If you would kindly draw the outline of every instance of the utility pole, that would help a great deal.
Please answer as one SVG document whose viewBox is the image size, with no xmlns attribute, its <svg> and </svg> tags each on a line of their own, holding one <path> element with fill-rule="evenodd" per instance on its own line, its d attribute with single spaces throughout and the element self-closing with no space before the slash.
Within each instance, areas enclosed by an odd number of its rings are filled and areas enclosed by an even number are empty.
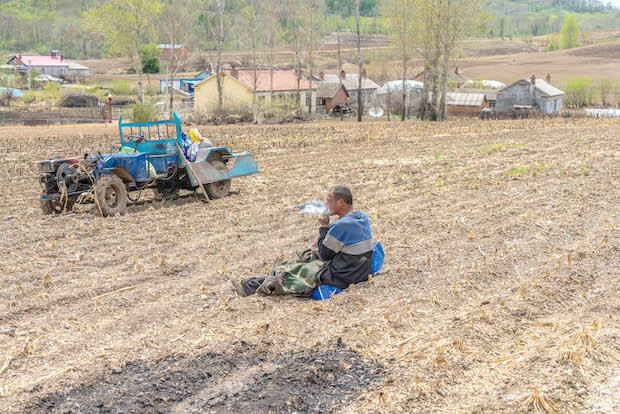
<svg viewBox="0 0 620 414">
<path fill-rule="evenodd" d="M 28 88 L 30 91 L 31 87 L 31 74 L 30 69 L 31 65 L 31 61 L 29 59 L 28 64 L 27 70 L 28 74 Z"/>
<path fill-rule="evenodd" d="M 338 50 L 337 48 L 338 66 L 338 76 L 340 85 L 340 89 L 342 89 L 343 84 L 343 80 L 341 75 L 342 71 L 341 49 L 340 34 L 338 34 L 337 37 L 337 42 Z M 340 120 L 343 121 L 343 113 L 344 105 L 340 104 Z"/>
</svg>

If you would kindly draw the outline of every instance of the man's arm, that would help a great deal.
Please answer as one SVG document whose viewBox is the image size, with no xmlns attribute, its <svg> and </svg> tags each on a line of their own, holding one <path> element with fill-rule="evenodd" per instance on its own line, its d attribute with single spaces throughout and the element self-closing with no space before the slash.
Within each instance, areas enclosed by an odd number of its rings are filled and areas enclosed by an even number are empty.
<svg viewBox="0 0 620 414">
<path fill-rule="evenodd" d="M 323 242 L 328 232 L 329 227 L 320 226 L 319 230 L 318 249 L 319 255 L 322 260 L 330 260 L 334 258 L 337 253 L 325 246 L 324 246 Z"/>
</svg>

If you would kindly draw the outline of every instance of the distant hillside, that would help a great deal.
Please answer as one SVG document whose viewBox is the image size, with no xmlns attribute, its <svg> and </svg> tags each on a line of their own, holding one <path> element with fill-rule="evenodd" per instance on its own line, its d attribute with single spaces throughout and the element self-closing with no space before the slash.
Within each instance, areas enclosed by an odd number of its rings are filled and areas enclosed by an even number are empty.
<svg viewBox="0 0 620 414">
<path fill-rule="evenodd" d="M 490 0 L 488 8 L 491 16 L 485 27 L 488 35 L 497 36 L 537 36 L 559 31 L 566 15 L 570 13 L 575 14 L 580 30 L 611 29 L 620 28 L 620 10 L 608 2 L 604 3 L 597 0 L 523 0 L 519 1 L 507 0 Z"/>
<path fill-rule="evenodd" d="M 0 52 L 25 52 L 48 53 L 52 49 L 59 49 L 68 58 L 81 58 L 102 57 L 102 49 L 95 38 L 85 33 L 82 27 L 82 16 L 85 11 L 105 0 L 1 0 L 0 5 Z M 620 10 L 609 6 L 598 0 L 489 0 L 487 9 L 488 19 L 478 32 L 476 37 L 532 37 L 559 31 L 567 13 L 575 13 L 580 30 L 609 29 L 620 28 Z M 324 0 L 325 6 L 324 33 L 346 31 L 352 27 L 353 0 Z M 368 34 L 378 33 L 389 34 L 389 28 L 381 14 L 384 0 L 361 0 L 362 30 Z M 186 23 L 193 26 L 198 48 L 202 50 L 210 50 L 214 47 L 207 30 L 201 24 L 201 15 L 204 9 L 205 0 L 182 0 L 193 13 L 194 19 Z M 287 17 L 287 0 L 268 0 L 281 4 L 278 16 L 283 24 Z M 238 43 L 231 37 L 226 47 L 230 49 L 238 47 Z M 620 6 L 620 0 L 612 0 L 614 5 Z M 241 6 L 241 1 L 232 1 L 234 5 Z M 233 9 L 233 15 L 238 11 Z"/>
</svg>

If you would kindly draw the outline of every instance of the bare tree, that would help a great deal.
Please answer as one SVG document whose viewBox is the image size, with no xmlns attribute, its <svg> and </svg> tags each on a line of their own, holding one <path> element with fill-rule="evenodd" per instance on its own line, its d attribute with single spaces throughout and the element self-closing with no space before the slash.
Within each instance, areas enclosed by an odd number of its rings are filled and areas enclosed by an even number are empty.
<svg viewBox="0 0 620 414">
<path fill-rule="evenodd" d="M 412 0 L 388 0 L 385 5 L 384 12 L 389 22 L 392 32 L 392 41 L 401 64 L 402 86 L 402 101 L 401 120 L 404 121 L 406 117 L 407 99 L 407 82 L 408 72 L 414 49 L 414 42 L 416 41 L 414 28 L 415 23 L 414 6 Z"/>
<path fill-rule="evenodd" d="M 295 57 L 295 69 L 297 76 L 296 95 L 298 104 L 301 104 L 300 82 L 301 78 L 301 62 L 302 40 L 301 25 L 302 23 L 301 6 L 304 0 L 288 0 L 287 7 L 288 5 L 287 24 L 286 39 L 289 46 L 293 50 Z"/>
<path fill-rule="evenodd" d="M 446 120 L 446 106 L 445 102 L 447 93 L 449 60 L 454 50 L 456 43 L 466 35 L 471 32 L 481 23 L 483 18 L 482 9 L 484 5 L 483 0 L 443 0 L 439 2 L 438 18 L 439 35 L 443 57 L 441 77 L 441 99 L 439 104 L 438 119 Z"/>
<path fill-rule="evenodd" d="M 279 8 L 275 1 L 266 0 L 265 9 L 265 15 L 264 19 L 265 25 L 265 31 L 266 43 L 268 48 L 267 57 L 267 62 L 269 70 L 270 84 L 270 92 L 271 98 L 273 101 L 273 82 L 275 59 L 275 51 L 281 34 L 280 25 L 280 21 L 278 15 Z"/>
<path fill-rule="evenodd" d="M 243 0 L 242 7 L 237 14 L 237 21 L 235 25 L 238 42 L 249 52 L 249 60 L 252 72 L 253 86 L 253 99 L 256 100 L 260 61 L 261 60 L 260 47 L 262 43 L 263 17 L 260 6 L 258 7 L 256 0 Z"/>
<path fill-rule="evenodd" d="M 418 117 L 425 120 L 428 115 L 434 116 L 433 109 L 429 101 L 429 95 L 434 84 L 433 70 L 433 63 L 439 59 L 435 56 L 437 49 L 435 40 L 436 30 L 436 2 L 440 0 L 412 0 L 413 10 L 415 18 L 413 22 L 415 29 L 414 43 L 416 51 L 423 59 L 424 64 L 423 68 L 424 80 L 421 95 Z"/>
<path fill-rule="evenodd" d="M 189 58 L 190 38 L 190 33 L 191 27 L 189 23 L 191 20 L 191 16 L 180 0 L 173 0 L 173 2 L 166 6 L 162 11 L 163 16 L 162 23 L 160 27 L 160 38 L 167 42 L 170 46 L 168 59 L 166 63 L 167 72 L 170 81 L 170 85 L 167 89 L 167 95 L 169 92 L 169 115 L 171 120 L 174 112 L 173 105 L 174 94 L 172 89 L 174 77 L 187 62 Z M 185 48 L 185 52 L 176 53 L 176 47 L 181 46 Z"/>
<path fill-rule="evenodd" d="M 342 89 L 343 85 L 343 80 L 341 76 L 340 75 L 342 72 L 343 68 L 342 64 L 341 47 L 341 41 L 340 34 L 338 34 L 337 37 L 337 48 L 338 70 L 338 76 L 340 85 L 340 89 Z M 343 112 L 343 108 L 341 104 L 340 111 L 340 120 L 343 121 L 343 116 L 344 116 Z"/>
<path fill-rule="evenodd" d="M 301 24 L 300 27 L 303 41 L 302 44 L 304 48 L 306 65 L 308 69 L 308 74 L 309 86 L 308 95 L 309 99 L 308 112 L 312 114 L 312 80 L 314 71 L 315 59 L 315 55 L 319 48 L 324 15 L 324 0 L 303 0 L 302 7 L 303 19 L 300 20 Z"/>
<path fill-rule="evenodd" d="M 361 56 L 361 44 L 360 21 L 360 0 L 355 0 L 355 9 L 356 31 L 357 58 L 358 70 L 358 78 L 357 109 L 357 114 L 358 122 L 362 122 L 363 112 L 364 108 L 363 107 L 362 86 L 363 62 Z"/>
<path fill-rule="evenodd" d="M 216 79 L 218 94 L 218 109 L 221 110 L 223 106 L 223 102 L 222 79 L 221 75 L 222 69 L 222 57 L 223 47 L 227 34 L 227 29 L 229 25 L 230 16 L 227 9 L 229 5 L 227 0 L 207 0 L 206 4 L 207 8 L 206 13 L 208 17 L 208 26 L 212 35 L 215 39 L 217 44 L 216 57 L 216 63 L 215 67 L 216 73 Z"/>
</svg>

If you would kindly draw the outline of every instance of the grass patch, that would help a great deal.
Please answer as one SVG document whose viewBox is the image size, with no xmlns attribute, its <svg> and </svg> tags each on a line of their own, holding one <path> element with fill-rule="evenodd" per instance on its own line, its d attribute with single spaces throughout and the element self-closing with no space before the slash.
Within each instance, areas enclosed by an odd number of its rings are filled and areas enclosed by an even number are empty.
<svg viewBox="0 0 620 414">
<path fill-rule="evenodd" d="M 129 81 L 121 79 L 115 79 L 113 80 L 112 81 L 112 92 L 116 95 L 123 95 L 121 96 L 131 95 L 133 91 L 129 82 Z"/>
<path fill-rule="evenodd" d="M 525 173 L 537 171 L 541 170 L 546 167 L 547 164 L 544 162 L 529 166 L 520 166 L 513 168 L 506 173 L 509 177 L 514 178 L 515 178 Z"/>
<path fill-rule="evenodd" d="M 529 168 L 525 166 L 519 166 L 508 171 L 507 174 L 509 176 L 513 178 L 515 178 L 522 174 L 523 173 L 525 173 L 529 171 Z"/>
</svg>

